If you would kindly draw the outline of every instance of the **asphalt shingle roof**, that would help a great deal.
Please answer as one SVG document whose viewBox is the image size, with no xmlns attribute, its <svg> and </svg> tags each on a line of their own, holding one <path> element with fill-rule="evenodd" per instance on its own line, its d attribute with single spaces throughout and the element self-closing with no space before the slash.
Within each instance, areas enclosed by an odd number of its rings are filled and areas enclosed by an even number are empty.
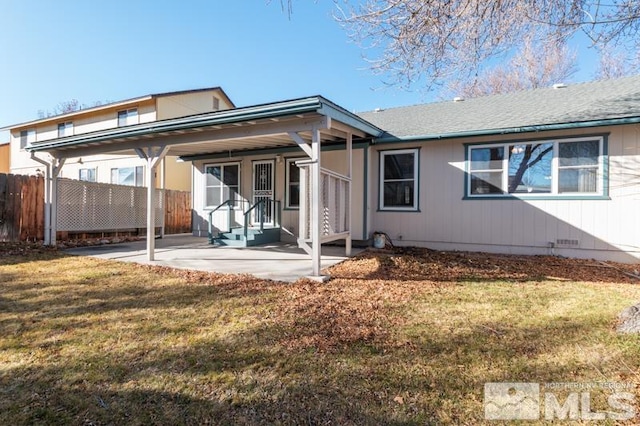
<svg viewBox="0 0 640 426">
<path fill-rule="evenodd" d="M 455 102 L 451 101 L 432 103 L 359 113 L 358 115 L 376 126 L 385 130 L 388 136 L 402 138 L 423 136 L 434 137 L 463 133 L 484 132 L 492 130 L 511 129 L 569 123 L 573 123 L 634 117 L 640 117 L 640 75 L 617 79 L 575 84 L 568 84 L 563 88 L 543 88 L 499 95 L 493 95 Z"/>
</svg>

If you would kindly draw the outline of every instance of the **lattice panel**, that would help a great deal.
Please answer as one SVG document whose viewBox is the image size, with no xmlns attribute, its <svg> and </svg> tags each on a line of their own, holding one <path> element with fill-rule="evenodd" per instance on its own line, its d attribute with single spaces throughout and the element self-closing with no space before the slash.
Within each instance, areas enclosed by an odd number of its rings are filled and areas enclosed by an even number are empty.
<svg viewBox="0 0 640 426">
<path fill-rule="evenodd" d="M 147 212 L 146 205 L 147 188 L 60 179 L 58 183 L 57 214 L 57 230 L 62 231 L 96 231 L 137 228 L 145 228 Z M 163 227 L 164 219 L 164 192 L 156 189 L 156 208 L 155 227 Z"/>
</svg>

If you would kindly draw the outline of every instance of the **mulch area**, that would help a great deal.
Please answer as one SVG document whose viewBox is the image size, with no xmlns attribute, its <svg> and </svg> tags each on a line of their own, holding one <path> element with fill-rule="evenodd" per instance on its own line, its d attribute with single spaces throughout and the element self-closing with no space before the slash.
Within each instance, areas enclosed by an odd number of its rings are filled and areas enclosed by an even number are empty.
<svg viewBox="0 0 640 426">
<path fill-rule="evenodd" d="M 382 250 L 370 249 L 347 261 L 332 267 L 329 271 L 333 278 L 360 279 L 423 280 L 440 282 L 449 281 L 487 280 L 492 281 L 538 281 L 549 280 L 574 281 L 640 283 L 640 264 L 627 264 L 597 261 L 592 259 L 573 259 L 550 256 L 526 256 L 465 252 L 446 252 L 414 247 Z"/>
</svg>

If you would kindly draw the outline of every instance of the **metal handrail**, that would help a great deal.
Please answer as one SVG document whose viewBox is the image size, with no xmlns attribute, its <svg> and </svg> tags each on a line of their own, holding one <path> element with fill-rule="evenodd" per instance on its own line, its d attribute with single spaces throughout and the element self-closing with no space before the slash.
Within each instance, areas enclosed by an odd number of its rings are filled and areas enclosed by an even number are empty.
<svg viewBox="0 0 640 426">
<path fill-rule="evenodd" d="M 231 230 L 231 216 L 229 212 L 233 210 L 232 206 L 239 202 L 243 203 L 248 203 L 248 200 L 238 199 L 228 199 L 213 209 L 209 210 L 208 219 L 208 234 L 209 242 L 213 244 L 213 214 L 220 209 L 225 206 L 227 206 L 227 224 L 228 232 L 232 231 Z"/>
<path fill-rule="evenodd" d="M 260 206 L 259 213 L 259 217 L 260 231 L 264 231 L 265 205 L 266 202 L 273 203 L 276 208 L 274 218 L 274 226 L 279 228 L 281 217 L 280 204 L 281 204 L 279 200 L 260 200 L 248 209 L 244 214 L 244 229 L 243 229 L 245 238 L 248 238 L 249 219 L 251 212 L 259 206 Z"/>
</svg>

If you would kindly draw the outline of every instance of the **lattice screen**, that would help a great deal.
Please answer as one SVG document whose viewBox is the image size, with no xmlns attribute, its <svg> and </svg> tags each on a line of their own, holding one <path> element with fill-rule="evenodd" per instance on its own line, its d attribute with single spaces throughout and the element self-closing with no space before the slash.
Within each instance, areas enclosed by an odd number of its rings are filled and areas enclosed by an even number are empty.
<svg viewBox="0 0 640 426">
<path fill-rule="evenodd" d="M 96 231 L 137 228 L 146 228 L 146 200 L 147 188 L 60 179 L 58 183 L 57 216 L 57 230 L 62 231 Z M 164 192 L 156 189 L 156 208 L 155 227 L 163 227 L 164 219 L 163 209 L 164 199 Z"/>
</svg>

